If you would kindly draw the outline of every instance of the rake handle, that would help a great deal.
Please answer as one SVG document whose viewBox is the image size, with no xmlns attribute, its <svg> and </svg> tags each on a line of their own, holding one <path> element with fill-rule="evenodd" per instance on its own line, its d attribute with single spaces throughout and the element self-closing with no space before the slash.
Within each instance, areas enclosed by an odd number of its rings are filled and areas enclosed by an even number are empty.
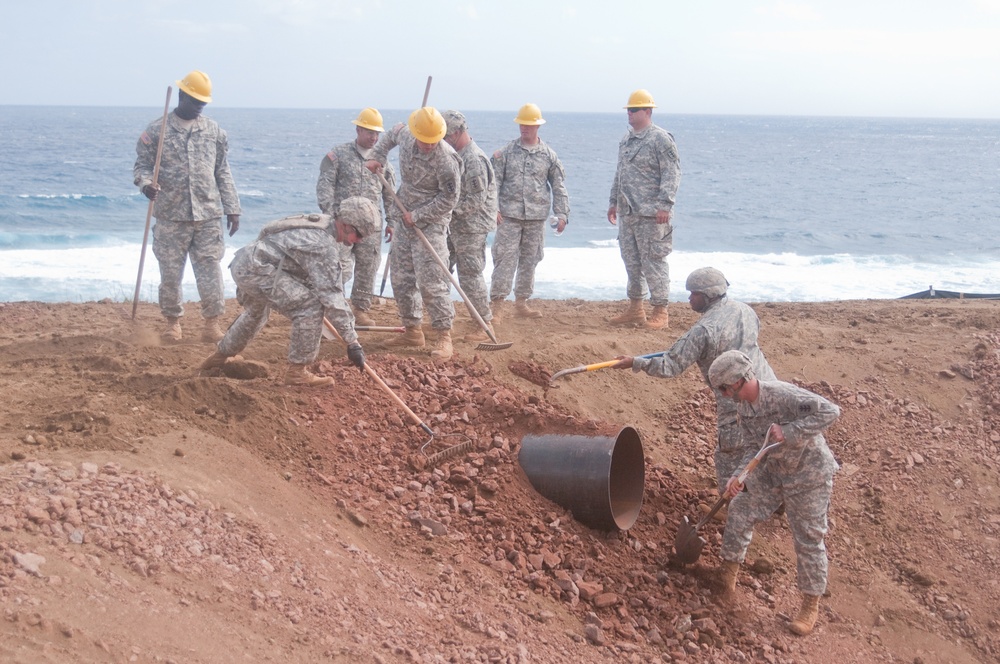
<svg viewBox="0 0 1000 664">
<path fill-rule="evenodd" d="M 434 433 L 406 404 L 381 378 L 369 364 L 365 361 L 364 366 L 365 372 L 384 390 L 409 417 L 427 433 L 433 437 Z M 343 341 L 343 339 L 329 320 L 324 315 L 323 320 L 323 324 L 338 340 Z"/>
<path fill-rule="evenodd" d="M 143 240 L 133 301 L 131 316 L 134 321 L 136 316 L 147 244 L 154 205 L 154 201 L 150 200 L 148 204 Z M 152 182 L 154 186 L 158 183 L 158 177 L 161 160 L 163 143 L 169 111 L 169 106 L 173 88 L 169 85 L 166 92 L 166 98 L 157 147 Z"/>
<path fill-rule="evenodd" d="M 493 343 L 499 345 L 498 340 L 461 287 L 456 277 L 452 275 L 448 267 L 435 250 L 423 232 L 414 224 L 412 228 L 426 248 L 461 296 L 469 312 Z M 377 174 L 385 187 L 390 191 L 392 199 L 399 210 L 404 214 L 409 213 L 396 194 L 389 185 L 382 173 Z"/>
</svg>

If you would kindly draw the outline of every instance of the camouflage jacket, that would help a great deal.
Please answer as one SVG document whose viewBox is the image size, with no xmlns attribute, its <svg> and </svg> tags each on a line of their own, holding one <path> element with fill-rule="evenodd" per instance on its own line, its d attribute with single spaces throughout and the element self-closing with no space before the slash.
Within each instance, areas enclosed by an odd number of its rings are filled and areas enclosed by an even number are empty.
<svg viewBox="0 0 1000 664">
<path fill-rule="evenodd" d="M 450 145 L 443 141 L 438 142 L 434 150 L 424 155 L 418 148 L 416 140 L 405 124 L 399 124 L 382 134 L 373 150 L 371 158 L 386 166 L 389 151 L 396 147 L 400 148 L 399 159 L 401 184 L 397 194 L 404 206 L 412 215 L 414 223 L 421 226 L 428 224 L 448 225 L 451 220 L 452 212 L 460 197 L 461 160 Z"/>
<path fill-rule="evenodd" d="M 154 203 L 154 216 L 158 219 L 177 221 L 199 221 L 241 214 L 240 202 L 228 161 L 228 142 L 226 133 L 215 121 L 203 116 L 196 119 L 188 130 L 174 112 L 169 114 L 166 126 L 158 176 L 158 183 L 161 189 Z M 152 183 L 162 118 L 150 123 L 139 139 L 136 146 L 137 158 L 133 169 L 134 184 L 140 188 Z"/>
<path fill-rule="evenodd" d="M 786 441 L 766 455 L 761 465 L 774 475 L 805 480 L 813 476 L 818 480 L 828 477 L 839 468 L 822 432 L 840 416 L 839 407 L 821 396 L 792 384 L 776 380 L 760 380 L 757 400 L 753 402 L 741 401 L 737 403 L 740 426 L 748 440 L 755 440 L 759 449 L 771 424 L 776 423 L 781 426 Z M 748 445 L 742 461 L 744 468 L 758 451 Z"/>
<path fill-rule="evenodd" d="M 620 216 L 632 214 L 644 217 L 655 217 L 658 210 L 672 210 L 679 185 L 681 173 L 678 151 L 672 135 L 656 125 L 652 124 L 640 132 L 630 132 L 620 141 L 617 166 L 610 194 L 609 207 L 616 207 Z"/>
<path fill-rule="evenodd" d="M 497 184 L 493 168 L 490 160 L 473 140 L 457 153 L 462 160 L 464 168 L 461 183 L 461 191 L 459 201 L 453 212 L 450 228 L 453 232 L 474 232 L 487 233 L 496 230 L 497 200 Z"/>
<path fill-rule="evenodd" d="M 655 358 L 636 358 L 633 362 L 633 371 L 643 371 L 649 375 L 657 377 L 676 377 L 693 364 L 697 364 L 707 384 L 709 367 L 718 356 L 729 350 L 740 350 L 748 356 L 753 363 L 756 377 L 762 380 L 775 380 L 775 375 L 758 344 L 759 318 L 750 306 L 723 296 L 710 304 L 696 323 L 675 342 L 663 356 Z M 716 399 L 718 422 L 722 425 L 735 423 L 737 416 L 736 402 L 714 389 Z"/>
<path fill-rule="evenodd" d="M 389 191 L 383 191 L 383 185 L 377 176 L 364 167 L 365 162 L 370 156 L 362 153 L 354 140 L 332 148 L 322 160 L 316 188 L 319 208 L 326 214 L 336 217 L 341 201 L 354 196 L 366 197 L 378 206 L 381 200 L 386 216 L 391 216 L 395 208 Z M 395 173 L 390 163 L 385 165 L 384 175 L 391 188 L 395 186 Z"/>
<path fill-rule="evenodd" d="M 565 185 L 565 171 L 554 150 L 540 140 L 535 146 L 522 146 L 520 139 L 515 139 L 493 154 L 492 160 L 498 186 L 499 211 L 503 217 L 526 220 L 544 220 L 548 215 L 551 207 L 554 214 L 569 222 L 569 197 Z"/>
</svg>

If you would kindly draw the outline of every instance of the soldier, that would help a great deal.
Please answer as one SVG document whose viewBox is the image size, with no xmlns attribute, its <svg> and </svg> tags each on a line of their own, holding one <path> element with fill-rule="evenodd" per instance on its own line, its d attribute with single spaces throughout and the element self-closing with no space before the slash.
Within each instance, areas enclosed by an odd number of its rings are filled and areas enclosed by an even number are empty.
<svg viewBox="0 0 1000 664">
<path fill-rule="evenodd" d="M 499 211 L 497 215 L 497 230 L 492 247 L 493 269 L 491 280 L 491 306 L 495 321 L 500 321 L 503 303 L 513 287 L 515 296 L 514 316 L 539 319 L 542 313 L 528 307 L 527 301 L 533 293 L 535 269 L 543 257 L 545 220 L 551 208 L 558 220 L 557 232 L 562 233 L 568 223 L 569 199 L 564 183 L 565 171 L 554 150 L 538 138 L 539 127 L 546 122 L 537 105 L 530 103 L 521 107 L 514 121 L 520 126 L 520 136 L 493 154 L 492 161 L 498 184 Z"/>
<path fill-rule="evenodd" d="M 456 266 L 459 282 L 471 302 L 491 330 L 492 313 L 489 304 L 489 295 L 483 274 L 485 267 L 487 234 L 497 228 L 497 185 L 491 161 L 470 136 L 465 116 L 457 110 L 444 111 L 447 130 L 444 140 L 455 149 L 464 166 L 459 201 L 454 210 L 449 228 L 449 243 L 451 263 Z M 475 343 L 491 339 L 476 323 L 475 329 L 464 337 L 464 341 Z"/>
<path fill-rule="evenodd" d="M 686 287 L 690 292 L 689 303 L 692 309 L 701 314 L 699 320 L 672 345 L 661 357 L 647 358 L 620 357 L 614 368 L 631 368 L 635 372 L 642 371 L 653 377 L 669 378 L 677 376 L 693 364 L 697 364 L 706 382 L 711 387 L 708 376 L 710 366 L 717 357 L 728 350 L 739 350 L 751 358 L 756 377 L 765 380 L 775 380 L 775 375 L 758 344 L 760 323 L 757 314 L 747 304 L 729 299 L 727 292 L 729 283 L 720 271 L 710 266 L 694 270 L 687 278 Z M 719 493 L 724 493 L 730 477 L 737 475 L 742 470 L 744 457 L 749 447 L 754 454 L 759 448 L 759 440 L 745 440 L 738 423 L 736 403 L 722 394 L 719 390 L 713 389 L 717 407 L 717 442 L 714 457 Z M 736 509 L 741 499 L 737 498 L 729 509 Z"/>
<path fill-rule="evenodd" d="M 347 344 L 347 356 L 359 369 L 363 369 L 365 357 L 354 327 L 354 318 L 344 298 L 340 256 L 337 243 L 352 244 L 381 231 L 381 216 L 376 205 L 365 197 L 352 197 L 341 201 L 337 219 L 321 214 L 297 215 L 265 224 L 256 241 L 237 251 L 229 268 L 237 285 L 237 297 L 244 310 L 218 344 L 216 352 L 202 363 L 201 369 L 221 368 L 228 359 L 243 350 L 265 325 L 272 307 L 289 318 L 292 324 L 284 384 L 312 387 L 331 385 L 334 378 L 314 376 L 307 368 L 318 356 L 325 315 Z"/>
<path fill-rule="evenodd" d="M 735 589 L 738 572 L 752 537 L 755 524 L 769 518 L 783 501 L 797 557 L 797 584 L 802 596 L 801 607 L 789 630 L 798 635 L 810 634 L 817 620 L 819 598 L 826 592 L 828 563 L 824 539 L 828 529 L 828 515 L 834 475 L 839 466 L 821 433 L 839 417 L 839 407 L 818 395 L 797 386 L 780 381 L 759 380 L 755 375 L 752 359 L 738 350 L 730 350 L 719 356 L 709 368 L 709 381 L 714 388 L 736 401 L 741 426 L 748 437 L 762 441 L 769 432 L 770 440 L 782 444 L 769 452 L 746 481 L 748 509 L 729 512 L 720 553 L 723 560 L 719 572 L 719 580 L 726 597 L 731 597 Z M 735 476 L 729 479 L 725 495 L 732 498 L 744 489 Z M 747 450 L 743 465 L 750 461 L 755 452 Z"/>
<path fill-rule="evenodd" d="M 407 212 L 401 215 L 402 223 L 394 225 L 394 247 L 390 254 L 391 281 L 400 316 L 407 331 L 387 345 L 399 347 L 423 347 L 425 342 L 422 329 L 423 303 L 427 305 L 437 340 L 431 354 L 434 359 L 442 360 L 450 358 L 453 353 L 451 334 L 454 310 L 450 297 L 451 282 L 415 232 L 414 227 L 420 229 L 439 258 L 447 256 L 447 233 L 452 213 L 460 194 L 461 161 L 451 146 L 441 140 L 447 132 L 445 120 L 434 107 L 424 107 L 411 112 L 406 125 L 400 124 L 383 133 L 373 150 L 372 159 L 364 164 L 372 173 L 380 172 L 385 166 L 389 152 L 398 145 L 401 183 L 398 195 Z"/>
<path fill-rule="evenodd" d="M 352 123 L 356 126 L 356 139 L 332 148 L 322 160 L 317 185 L 318 204 L 323 213 L 336 218 L 340 202 L 355 195 L 370 199 L 377 207 L 381 199 L 387 217 L 393 210 L 389 191 L 384 191 L 380 179 L 364 167 L 380 134 L 384 130 L 382 117 L 377 109 L 368 107 L 362 110 Z M 375 281 L 381 259 L 381 239 L 383 234 L 380 223 L 379 232 L 368 235 L 353 245 L 339 244 L 345 284 L 354 276 L 350 298 L 356 324 L 365 326 L 376 325 L 370 314 Z M 396 179 L 391 165 L 386 165 L 385 176 L 391 187 Z M 384 237 L 391 242 L 393 229 L 391 224 L 385 226 Z"/>
<path fill-rule="evenodd" d="M 652 123 L 651 116 L 656 104 L 648 91 L 640 89 L 632 93 L 626 106 L 630 131 L 620 142 L 617 167 L 610 194 L 610 204 L 607 216 L 610 223 L 615 226 L 621 217 L 618 233 L 620 252 L 627 271 L 627 293 L 630 303 L 625 312 L 609 321 L 614 325 L 643 325 L 649 329 L 661 329 L 668 326 L 669 273 L 668 256 L 672 250 L 672 213 L 681 173 L 677 148 L 671 134 Z M 650 318 L 646 319 L 644 304 L 647 286 L 653 308 Z"/>
<path fill-rule="evenodd" d="M 181 287 L 186 260 L 190 258 L 201 302 L 201 310 L 204 322 L 201 340 L 214 343 L 224 336 L 218 321 L 225 311 L 221 262 L 226 248 L 221 228 L 221 216 L 225 213 L 230 237 L 239 229 L 240 203 L 228 162 L 228 142 L 226 132 L 214 121 L 200 114 L 211 99 L 211 81 L 205 73 L 195 70 L 176 83 L 179 88 L 179 100 L 166 125 L 157 184 L 152 184 L 162 120 L 153 121 L 141 135 L 136 147 L 137 157 L 134 167 L 134 183 L 148 199 L 154 201 L 153 252 L 158 261 L 160 271 L 159 304 L 167 324 L 160 337 L 167 343 L 180 341 L 182 337 L 180 318 L 183 314 Z"/>
</svg>

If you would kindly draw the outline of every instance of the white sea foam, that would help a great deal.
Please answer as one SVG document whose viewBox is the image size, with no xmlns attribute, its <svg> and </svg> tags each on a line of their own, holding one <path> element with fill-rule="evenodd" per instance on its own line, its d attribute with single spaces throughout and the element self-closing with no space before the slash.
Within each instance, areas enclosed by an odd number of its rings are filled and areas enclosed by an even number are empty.
<svg viewBox="0 0 1000 664">
<path fill-rule="evenodd" d="M 683 284 L 690 271 L 708 265 L 721 269 L 731 283 L 732 297 L 749 302 L 778 301 L 819 301 L 897 298 L 933 286 L 937 289 L 977 293 L 1000 293 L 1000 261 L 962 261 L 941 265 L 895 256 L 856 257 L 847 255 L 803 256 L 787 253 L 766 254 L 674 252 L 670 258 L 672 280 L 671 301 L 684 301 L 688 296 Z M 34 300 L 50 302 L 130 299 L 134 291 L 141 244 L 106 247 L 6 251 L 0 267 L 0 301 Z M 617 247 L 593 248 L 547 248 L 536 273 L 535 297 L 548 299 L 625 300 L 626 275 Z M 147 248 L 140 299 L 155 302 L 159 280 L 158 263 Z M 189 265 L 184 280 L 185 298 L 198 300 L 193 274 Z M 223 269 L 227 297 L 235 297 L 235 286 L 227 270 Z M 230 247 L 222 265 L 228 265 L 236 248 Z M 485 274 L 489 277 L 493 266 L 488 262 Z M 391 284 L 386 285 L 386 295 L 391 296 Z"/>
</svg>

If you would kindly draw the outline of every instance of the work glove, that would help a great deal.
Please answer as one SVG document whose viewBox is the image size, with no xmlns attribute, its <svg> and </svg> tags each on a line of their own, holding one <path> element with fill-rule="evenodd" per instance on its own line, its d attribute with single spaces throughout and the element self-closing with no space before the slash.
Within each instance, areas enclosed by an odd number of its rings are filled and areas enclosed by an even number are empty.
<svg viewBox="0 0 1000 664">
<path fill-rule="evenodd" d="M 352 364 L 354 364 L 359 370 L 363 371 L 365 364 L 365 355 L 362 346 L 357 342 L 353 342 L 347 346 L 347 355 Z"/>
</svg>

